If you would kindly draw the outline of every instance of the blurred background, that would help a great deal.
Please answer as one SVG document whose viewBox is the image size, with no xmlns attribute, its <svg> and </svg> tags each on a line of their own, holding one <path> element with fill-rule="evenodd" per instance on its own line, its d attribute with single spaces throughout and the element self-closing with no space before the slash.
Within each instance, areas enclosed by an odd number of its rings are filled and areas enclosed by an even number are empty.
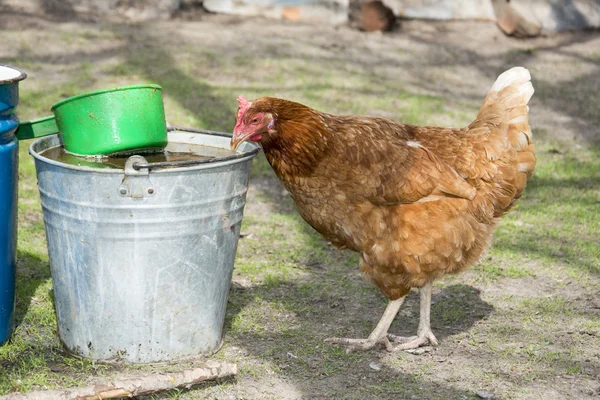
<svg viewBox="0 0 600 400">
<path fill-rule="evenodd" d="M 224 346 L 215 358 L 238 363 L 239 375 L 232 380 L 166 393 L 153 398 L 216 399 L 260 398 L 505 399 L 582 399 L 600 396 L 600 166 L 600 1 L 588 0 L 403 0 L 375 1 L 323 0 L 0 0 L 0 63 L 23 69 L 29 76 L 20 83 L 19 119 L 24 120 L 50 115 L 50 107 L 61 99 L 93 90 L 146 82 L 162 85 L 168 121 L 176 125 L 232 132 L 238 94 L 251 99 L 265 95 L 287 98 L 329 113 L 377 115 L 412 124 L 461 127 L 472 122 L 497 75 L 517 64 L 529 68 L 536 91 L 529 105 L 538 165 L 518 207 L 502 220 L 490 252 L 470 271 L 435 282 L 431 324 L 441 346 L 424 352 L 392 354 L 374 351 L 354 355 L 322 341 L 329 336 L 365 337 L 379 318 L 386 301 L 376 288 L 361 278 L 355 253 L 336 251 L 300 219 L 288 195 L 261 154 L 254 161 L 226 318 Z M 33 162 L 27 151 L 30 142 L 20 142 L 16 329 L 11 341 L 0 347 L 0 394 L 101 383 L 124 376 L 177 370 L 194 364 L 128 366 L 99 364 L 65 355 L 58 339 L 43 221 Z M 418 318 L 418 293 L 411 293 L 390 330 L 399 334 L 414 334 Z"/>
</svg>

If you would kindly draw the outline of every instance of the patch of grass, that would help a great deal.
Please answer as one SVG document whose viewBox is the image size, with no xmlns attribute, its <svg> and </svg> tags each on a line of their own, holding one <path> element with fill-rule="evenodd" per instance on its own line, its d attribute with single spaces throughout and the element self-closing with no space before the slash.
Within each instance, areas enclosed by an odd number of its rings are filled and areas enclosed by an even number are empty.
<svg viewBox="0 0 600 400">
<path fill-rule="evenodd" d="M 434 305 L 432 313 L 435 317 L 436 323 L 442 323 L 448 325 L 454 325 L 462 321 L 465 317 L 465 308 L 463 304 L 451 302 L 445 302 L 439 305 L 437 304 Z"/>
<path fill-rule="evenodd" d="M 243 274 L 253 280 L 258 280 L 264 283 L 268 280 L 269 284 L 275 284 L 290 277 L 302 275 L 305 266 L 309 261 L 320 254 L 318 250 L 306 252 L 305 242 L 313 240 L 301 230 L 297 230 L 297 224 L 302 223 L 297 215 L 272 214 L 259 220 L 252 217 L 245 218 L 242 228 L 243 232 L 249 232 L 252 236 L 243 239 L 243 246 L 240 246 L 235 269 L 237 273 Z M 246 257 L 250 254 L 256 254 L 260 257 Z"/>
<path fill-rule="evenodd" d="M 324 375 L 330 375 L 335 374 L 347 369 L 349 366 L 354 365 L 365 358 L 364 354 L 357 353 L 347 354 L 344 348 L 336 346 L 329 346 L 324 348 L 323 357 L 323 363 L 322 370 Z"/>
<path fill-rule="evenodd" d="M 128 65 L 123 63 L 124 64 L 109 65 L 109 66 L 105 68 L 104 72 L 108 74 L 109 75 L 111 75 L 119 77 L 131 77 L 131 69 Z"/>
<path fill-rule="evenodd" d="M 490 328 L 490 332 L 491 332 L 499 337 L 504 338 L 517 335 L 521 333 L 521 328 L 517 326 L 505 324 L 497 324 L 499 325 L 495 325 Z"/>
<path fill-rule="evenodd" d="M 293 329 L 295 316 L 286 309 L 287 307 L 281 304 L 278 304 L 273 301 L 267 301 L 258 297 L 248 303 L 236 314 L 231 323 L 231 331 L 240 334 L 264 335 L 267 333 L 270 335 L 283 332 L 289 329 Z"/>
<path fill-rule="evenodd" d="M 257 156 L 252 162 L 251 177 L 273 177 L 274 173 L 265 156 L 263 152 L 260 152 Z"/>
<path fill-rule="evenodd" d="M 573 312 L 572 306 L 564 298 L 557 296 L 553 296 L 551 297 L 541 298 L 523 299 L 520 303 L 523 309 L 533 314 L 552 315 L 554 314 L 570 316 Z"/>
<path fill-rule="evenodd" d="M 598 209 L 600 178 L 600 151 L 594 148 L 578 149 L 562 146 L 559 154 L 544 153 L 544 147 L 557 148 L 556 144 L 542 145 L 542 151 L 538 153 L 539 162 L 519 207 L 508 215 L 498 229 L 494 245 L 496 249 L 519 255 L 525 259 L 537 258 L 547 263 L 561 262 L 565 264 L 571 269 L 600 275 L 600 248 L 594 239 L 600 229 L 600 221 Z"/>
<path fill-rule="evenodd" d="M 534 272 L 520 267 L 515 265 L 503 266 L 499 266 L 492 262 L 485 261 L 474 267 L 474 270 L 478 271 L 486 275 L 490 278 L 496 280 L 499 278 L 520 278 L 528 276 L 534 276 Z"/>
</svg>

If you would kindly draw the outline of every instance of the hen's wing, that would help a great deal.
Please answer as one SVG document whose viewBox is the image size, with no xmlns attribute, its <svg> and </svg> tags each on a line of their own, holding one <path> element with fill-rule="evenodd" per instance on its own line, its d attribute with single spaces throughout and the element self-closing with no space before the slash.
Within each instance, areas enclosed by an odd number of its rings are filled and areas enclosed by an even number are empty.
<svg viewBox="0 0 600 400">
<path fill-rule="evenodd" d="M 351 116 L 343 117 L 327 116 L 326 123 L 334 134 L 330 137 L 328 161 L 320 164 L 318 170 L 324 177 L 333 178 L 345 195 L 358 202 L 367 201 L 377 205 L 405 204 L 430 201 L 446 197 L 458 197 L 472 200 L 480 189 L 490 203 L 490 211 L 495 217 L 506 211 L 520 195 L 535 164 L 529 124 L 527 103 L 533 93 L 529 72 L 525 68 L 516 67 L 500 75 L 487 96 L 476 120 L 465 129 L 453 129 L 404 125 L 386 119 Z"/>
<path fill-rule="evenodd" d="M 343 117 L 332 123 L 336 134 L 332 144 L 332 162 L 326 164 L 324 174 L 333 176 L 339 184 L 345 188 L 344 193 L 352 195 L 356 201 L 367 200 L 376 205 L 404 204 L 436 200 L 442 197 L 457 197 L 472 199 L 476 196 L 476 189 L 471 185 L 440 157 L 417 141 L 412 140 L 415 127 L 399 124 L 381 118 Z"/>
</svg>

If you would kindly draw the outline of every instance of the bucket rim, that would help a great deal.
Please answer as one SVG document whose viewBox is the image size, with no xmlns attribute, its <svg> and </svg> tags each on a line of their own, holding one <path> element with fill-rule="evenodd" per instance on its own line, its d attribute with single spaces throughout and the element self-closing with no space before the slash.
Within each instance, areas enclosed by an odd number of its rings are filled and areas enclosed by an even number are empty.
<svg viewBox="0 0 600 400">
<path fill-rule="evenodd" d="M 9 84 L 18 82 L 27 78 L 27 74 L 23 71 L 18 68 L 8 65 L 4 64 L 0 64 L 0 67 L 3 67 L 14 70 L 20 73 L 20 75 L 16 77 L 2 80 L 0 78 L 0 85 Z"/>
<path fill-rule="evenodd" d="M 137 89 L 144 89 L 142 88 L 154 89 L 162 91 L 162 86 L 155 84 L 137 84 L 133 85 L 129 85 L 117 87 L 106 89 L 102 89 L 84 93 L 69 97 L 60 101 L 56 103 L 51 107 L 51 111 L 53 111 L 57 108 L 67 103 L 80 99 L 85 98 L 107 93 Z"/>
<path fill-rule="evenodd" d="M 167 174 L 175 172 L 185 172 L 206 169 L 218 168 L 247 161 L 251 159 L 257 155 L 261 148 L 259 144 L 252 142 L 245 142 L 244 147 L 248 149 L 244 151 L 237 151 L 239 157 L 222 161 L 216 161 L 211 163 L 192 166 L 177 167 L 153 169 L 149 172 L 152 174 Z M 50 140 L 57 137 L 62 144 L 62 139 L 59 134 L 54 134 L 43 137 L 36 140 L 28 147 L 29 154 L 37 160 L 44 163 L 67 169 L 85 172 L 90 172 L 102 174 L 123 174 L 125 169 L 111 168 L 102 169 L 83 166 L 71 165 L 44 157 L 33 148 L 40 142 Z M 211 136 L 216 136 L 226 138 L 232 138 L 231 134 L 216 131 L 188 128 L 180 128 L 178 127 L 169 131 L 168 134 L 177 132 L 191 134 L 197 134 Z"/>
</svg>

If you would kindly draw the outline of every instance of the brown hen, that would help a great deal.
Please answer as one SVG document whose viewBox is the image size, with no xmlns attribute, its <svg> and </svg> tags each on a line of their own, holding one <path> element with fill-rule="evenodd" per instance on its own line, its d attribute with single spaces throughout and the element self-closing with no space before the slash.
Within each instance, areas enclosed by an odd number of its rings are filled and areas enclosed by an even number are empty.
<svg viewBox="0 0 600 400">
<path fill-rule="evenodd" d="M 383 118 L 356 116 L 333 116 L 291 101 L 265 97 L 250 102 L 241 97 L 232 140 L 232 149 L 247 140 L 260 142 L 270 164 L 291 195 L 302 218 L 338 248 L 348 248 L 361 254 L 360 269 L 390 300 L 381 320 L 367 339 L 332 338 L 327 341 L 348 345 L 349 350 L 366 349 L 382 344 L 391 351 L 438 343 L 430 328 L 431 282 L 447 273 L 455 273 L 473 265 L 490 245 L 493 233 L 500 219 L 521 195 L 536 164 L 528 117 L 528 102 L 534 91 L 528 70 L 517 66 L 500 75 L 485 99 L 477 117 L 468 127 L 459 129 L 405 125 Z M 387 333 L 406 295 L 413 287 L 420 288 L 421 310 L 417 337 L 403 338 Z"/>
</svg>

